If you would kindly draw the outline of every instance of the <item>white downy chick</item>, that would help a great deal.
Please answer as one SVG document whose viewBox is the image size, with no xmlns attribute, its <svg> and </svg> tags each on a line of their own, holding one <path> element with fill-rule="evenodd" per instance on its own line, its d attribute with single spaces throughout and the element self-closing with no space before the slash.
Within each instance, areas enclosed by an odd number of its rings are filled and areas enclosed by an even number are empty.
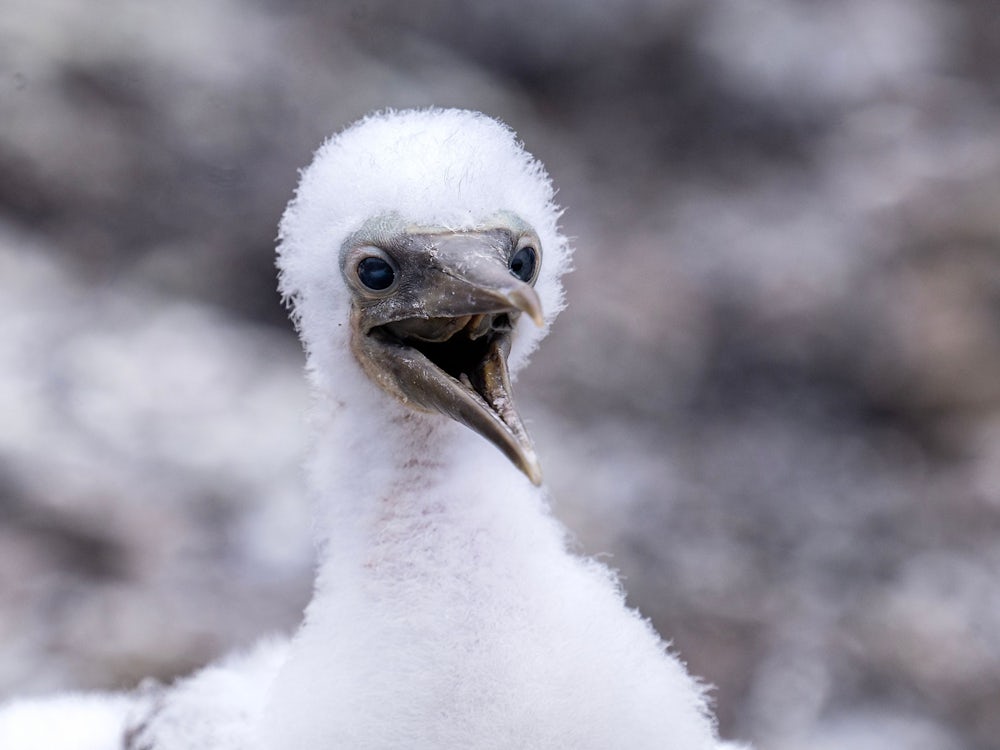
<svg viewBox="0 0 1000 750">
<path fill-rule="evenodd" d="M 434 109 L 373 114 L 320 147 L 282 221 L 279 251 L 280 284 L 304 343 L 313 392 L 314 447 L 308 466 L 320 553 L 315 591 L 301 628 L 290 643 L 267 643 L 248 655 L 206 669 L 170 688 L 133 698 L 121 746 L 129 750 L 427 749 L 717 750 L 721 748 L 702 688 L 639 613 L 627 608 L 616 577 L 604 565 L 568 552 L 564 530 L 549 514 L 538 459 L 511 396 L 511 381 L 564 305 L 560 280 L 571 259 L 548 176 L 506 126 L 477 112 Z M 0 711 L 0 737 L 12 713 Z M 4 750 L 27 750 L 35 745 L 3 745 Z"/>
</svg>

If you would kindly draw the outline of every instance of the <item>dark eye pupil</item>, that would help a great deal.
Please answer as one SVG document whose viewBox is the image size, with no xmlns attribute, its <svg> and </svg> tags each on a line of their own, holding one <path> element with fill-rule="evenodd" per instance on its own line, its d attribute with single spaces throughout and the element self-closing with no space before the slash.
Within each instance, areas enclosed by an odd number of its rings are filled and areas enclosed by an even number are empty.
<svg viewBox="0 0 1000 750">
<path fill-rule="evenodd" d="M 533 278 L 536 264 L 536 252 L 534 248 L 530 246 L 526 246 L 517 251 L 511 260 L 510 265 L 511 273 L 522 281 L 527 282 Z"/>
<path fill-rule="evenodd" d="M 358 276 L 363 285 L 375 291 L 380 291 L 388 288 L 393 283 L 395 276 L 392 266 L 382 258 L 374 257 L 369 257 L 362 260 L 357 267 Z"/>
</svg>

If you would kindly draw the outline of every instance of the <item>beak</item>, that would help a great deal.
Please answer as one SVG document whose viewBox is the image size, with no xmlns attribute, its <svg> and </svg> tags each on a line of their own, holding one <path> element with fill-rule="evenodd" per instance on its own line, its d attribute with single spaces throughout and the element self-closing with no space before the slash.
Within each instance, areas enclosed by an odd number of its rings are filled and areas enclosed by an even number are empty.
<svg viewBox="0 0 1000 750">
<path fill-rule="evenodd" d="M 507 264 L 507 248 L 499 243 L 493 231 L 412 236 L 404 251 L 397 255 L 402 278 L 397 295 L 371 304 L 356 303 L 352 315 L 352 348 L 360 363 L 377 384 L 414 409 L 443 414 L 463 424 L 495 444 L 535 485 L 543 480 L 534 448 L 513 401 L 507 361 L 514 326 L 523 312 L 541 327 L 544 322 L 540 300 L 533 287 L 510 274 Z"/>
</svg>

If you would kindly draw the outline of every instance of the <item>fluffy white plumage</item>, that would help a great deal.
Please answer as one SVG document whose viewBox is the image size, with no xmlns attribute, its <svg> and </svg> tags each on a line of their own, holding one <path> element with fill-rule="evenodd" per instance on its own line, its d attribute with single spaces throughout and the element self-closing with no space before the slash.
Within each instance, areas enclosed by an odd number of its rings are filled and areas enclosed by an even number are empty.
<svg viewBox="0 0 1000 750">
<path fill-rule="evenodd" d="M 134 699 L 130 696 L 115 694 L 82 694 L 70 693 L 47 699 L 16 701 L 0 709 L 0 747 L 4 750 L 109 750 L 120 747 L 123 729 L 127 718 L 134 705 Z"/>
<path fill-rule="evenodd" d="M 617 580 L 603 565 L 568 553 L 563 529 L 548 513 L 546 497 L 493 446 L 453 420 L 412 410 L 374 384 L 350 352 L 350 298 L 340 270 L 340 248 L 368 219 L 392 213 L 413 226 L 475 231 L 509 211 L 533 227 L 540 241 L 543 265 L 535 285 L 545 312 L 545 325 L 536 329 L 525 314 L 516 324 L 509 363 L 513 374 L 525 361 L 563 305 L 559 278 L 569 265 L 569 246 L 557 228 L 558 214 L 547 175 L 504 125 L 479 114 L 456 109 L 374 114 L 321 146 L 281 224 L 280 288 L 293 305 L 315 394 L 315 449 L 307 467 L 317 515 L 320 560 L 315 591 L 303 625 L 290 644 L 268 643 L 248 655 L 208 668 L 162 693 L 106 699 L 94 731 L 128 710 L 129 747 L 156 750 L 478 748 L 717 750 L 720 745 L 701 689 L 642 617 L 625 607 Z M 16 706 L 0 713 L 0 748 L 26 750 L 38 745 L 3 743 L 5 729 L 24 726 Z M 51 743 L 46 748 L 93 746 Z"/>
<path fill-rule="evenodd" d="M 281 223 L 279 257 L 281 292 L 294 302 L 293 314 L 310 358 L 309 367 L 313 377 L 334 384 L 341 393 L 354 393 L 339 382 L 345 369 L 356 369 L 345 353 L 349 299 L 336 269 L 342 241 L 372 217 L 394 212 L 415 225 L 473 228 L 504 210 L 520 216 L 538 232 L 545 257 L 535 287 L 543 300 L 547 325 L 540 330 L 524 319 L 508 363 L 514 373 L 523 365 L 564 305 L 560 276 L 569 269 L 569 245 L 556 226 L 561 212 L 553 204 L 554 191 L 542 165 L 524 151 L 510 128 L 478 112 L 436 109 L 373 114 L 327 141 L 316 153 L 313 163 L 303 172 L 298 190 Z"/>
</svg>

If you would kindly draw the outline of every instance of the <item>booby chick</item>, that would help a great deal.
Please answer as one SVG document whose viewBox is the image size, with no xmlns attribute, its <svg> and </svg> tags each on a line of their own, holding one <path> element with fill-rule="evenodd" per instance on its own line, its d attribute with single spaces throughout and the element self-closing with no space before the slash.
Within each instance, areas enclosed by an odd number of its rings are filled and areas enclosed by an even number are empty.
<svg viewBox="0 0 1000 750">
<path fill-rule="evenodd" d="M 549 514 L 538 458 L 512 397 L 511 382 L 564 305 L 560 278 L 571 262 L 548 176 L 505 125 L 476 112 L 436 109 L 373 114 L 321 146 L 280 223 L 280 287 L 302 338 L 312 390 L 314 446 L 307 468 L 315 508 L 319 559 L 314 596 L 291 642 L 267 642 L 248 655 L 208 668 L 171 687 L 132 696 L 118 746 L 130 750 L 348 750 L 429 749 L 705 750 L 721 748 L 702 689 L 639 614 L 625 606 L 617 578 L 602 564 L 568 553 L 564 530 Z M 9 750 L 33 747 L 2 742 L 7 711 L 0 714 L 0 745 Z"/>
</svg>

